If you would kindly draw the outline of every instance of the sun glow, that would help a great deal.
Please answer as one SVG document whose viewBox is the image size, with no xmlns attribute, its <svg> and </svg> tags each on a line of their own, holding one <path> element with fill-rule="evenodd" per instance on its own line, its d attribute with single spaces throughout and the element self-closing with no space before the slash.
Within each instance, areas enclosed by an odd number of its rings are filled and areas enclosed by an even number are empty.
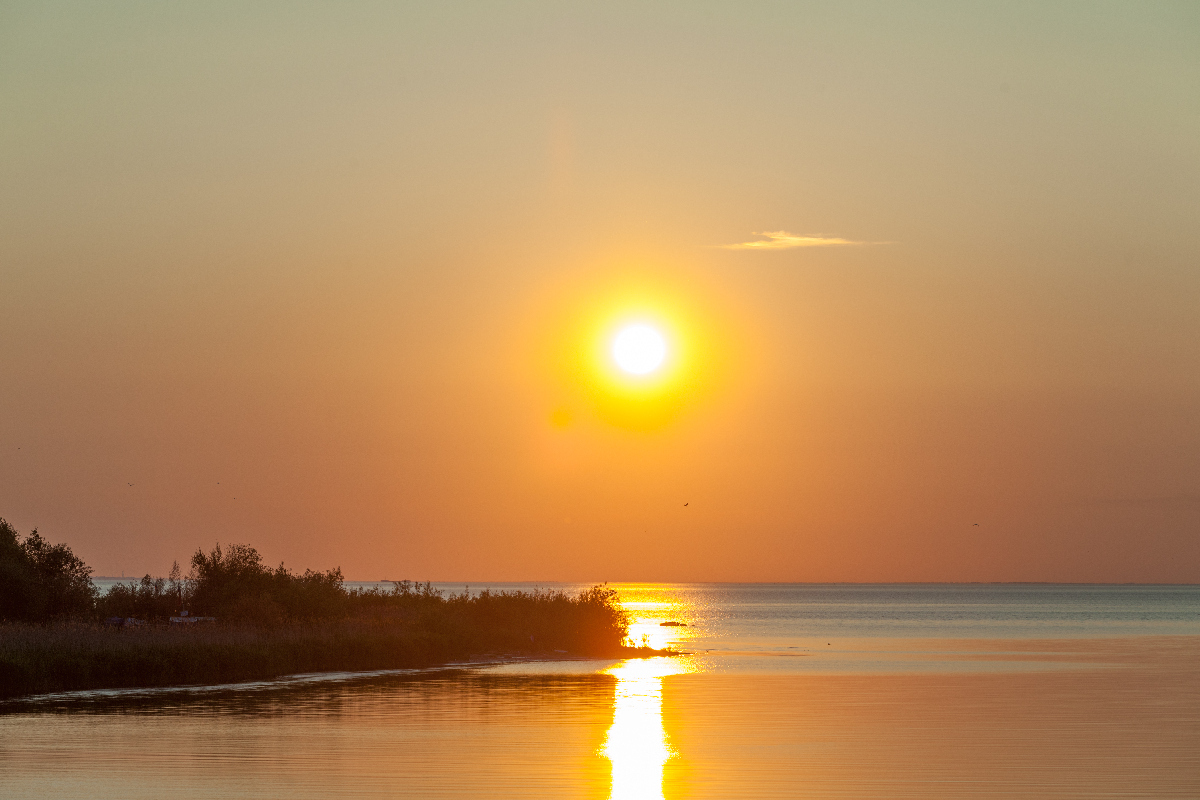
<svg viewBox="0 0 1200 800">
<path fill-rule="evenodd" d="M 647 433 L 663 430 L 736 386 L 748 361 L 743 331 L 716 290 L 706 291 L 691 273 L 686 280 L 665 270 L 632 269 L 570 282 L 549 292 L 542 301 L 547 312 L 529 313 L 529 350 L 538 360 L 539 378 L 551 377 L 544 418 L 552 431 L 573 434 L 588 429 L 593 420 L 622 429 Z"/>
<path fill-rule="evenodd" d="M 627 373 L 642 375 L 652 372 L 661 366 L 667 354 L 667 344 L 659 331 L 647 324 L 639 323 L 626 326 L 620 330 L 613 341 L 612 355 L 618 366 Z"/>
</svg>

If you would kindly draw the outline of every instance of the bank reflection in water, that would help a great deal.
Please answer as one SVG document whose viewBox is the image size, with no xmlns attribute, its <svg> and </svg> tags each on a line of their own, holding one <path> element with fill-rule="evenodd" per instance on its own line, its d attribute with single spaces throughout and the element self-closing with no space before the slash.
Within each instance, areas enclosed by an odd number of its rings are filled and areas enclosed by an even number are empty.
<svg viewBox="0 0 1200 800">
<path fill-rule="evenodd" d="M 662 800 L 664 765 L 674 754 L 665 731 L 662 715 L 662 678 L 693 671 L 686 659 L 680 656 L 628 660 L 605 671 L 617 679 L 614 697 L 614 718 L 600 753 L 610 761 L 612 778 L 610 800 Z"/>
</svg>

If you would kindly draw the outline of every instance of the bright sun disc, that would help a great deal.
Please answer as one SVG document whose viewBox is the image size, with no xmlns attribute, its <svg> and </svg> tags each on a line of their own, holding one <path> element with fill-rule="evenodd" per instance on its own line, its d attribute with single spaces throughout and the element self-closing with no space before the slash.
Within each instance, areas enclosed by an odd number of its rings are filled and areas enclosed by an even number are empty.
<svg viewBox="0 0 1200 800">
<path fill-rule="evenodd" d="M 618 366 L 626 372 L 638 375 L 644 375 L 658 368 L 665 359 L 667 348 L 664 338 L 656 329 L 644 324 L 635 324 L 623 328 L 614 339 L 612 347 L 612 355 Z"/>
</svg>

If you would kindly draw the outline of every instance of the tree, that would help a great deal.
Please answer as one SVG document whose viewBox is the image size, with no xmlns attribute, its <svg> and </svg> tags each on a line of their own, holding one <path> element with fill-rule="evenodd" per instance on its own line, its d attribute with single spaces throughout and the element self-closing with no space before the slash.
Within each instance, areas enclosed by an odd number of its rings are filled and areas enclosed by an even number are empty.
<svg viewBox="0 0 1200 800">
<path fill-rule="evenodd" d="M 186 584 L 181 578 L 179 564 L 175 562 L 168 578 L 155 578 L 148 574 L 139 580 L 115 584 L 97 601 L 96 606 L 100 617 L 133 617 L 161 621 L 176 615 L 186 607 Z"/>
<path fill-rule="evenodd" d="M 94 606 L 96 591 L 90 577 L 92 570 L 64 544 L 51 545 L 34 529 L 24 540 L 8 522 L 0 517 L 0 619 L 38 622 L 90 614 Z"/>
<path fill-rule="evenodd" d="M 187 593 L 192 613 L 216 616 L 222 620 L 269 624 L 290 620 L 317 619 L 340 616 L 346 613 L 346 594 L 342 588 L 343 576 L 338 568 L 322 572 L 307 571 L 301 575 L 292 573 L 282 565 L 274 569 L 268 568 L 255 548 L 244 544 L 229 544 L 223 549 L 218 543 L 209 554 L 198 548 L 191 561 L 192 569 L 187 582 Z"/>
<path fill-rule="evenodd" d="M 35 575 L 18 533 L 8 522 L 0 517 L 0 620 L 23 620 L 32 618 L 37 592 Z"/>
</svg>

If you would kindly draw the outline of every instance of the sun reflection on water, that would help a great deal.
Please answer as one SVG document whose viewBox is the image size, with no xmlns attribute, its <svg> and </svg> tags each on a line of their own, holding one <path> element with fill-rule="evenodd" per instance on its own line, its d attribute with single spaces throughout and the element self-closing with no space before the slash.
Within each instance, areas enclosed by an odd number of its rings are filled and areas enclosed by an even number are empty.
<svg viewBox="0 0 1200 800">
<path fill-rule="evenodd" d="M 671 592 L 656 586 L 633 586 L 625 585 L 620 587 L 622 606 L 630 617 L 629 640 L 636 645 L 646 644 L 656 649 L 686 649 L 689 641 L 696 636 L 696 609 L 681 601 Z"/>
<path fill-rule="evenodd" d="M 614 699 L 614 719 L 600 753 L 612 764 L 612 780 L 610 800 L 663 800 L 663 777 L 665 764 L 674 754 L 667 737 L 662 718 L 662 678 L 689 672 L 693 669 L 684 657 L 658 657 L 656 658 L 627 660 L 605 671 L 617 678 Z"/>
</svg>

